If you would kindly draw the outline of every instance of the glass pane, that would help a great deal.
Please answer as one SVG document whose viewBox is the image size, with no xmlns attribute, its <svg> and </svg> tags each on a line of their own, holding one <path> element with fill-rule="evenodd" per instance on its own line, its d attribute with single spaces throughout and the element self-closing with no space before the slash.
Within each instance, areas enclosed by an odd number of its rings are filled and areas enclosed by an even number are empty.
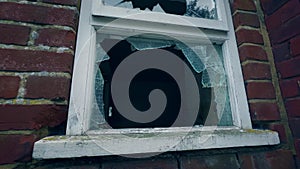
<svg viewBox="0 0 300 169">
<path fill-rule="evenodd" d="M 95 103 L 92 118 L 91 129 L 96 129 L 105 127 L 112 128 L 140 128 L 186 126 L 185 123 L 174 125 L 178 119 L 186 116 L 180 117 L 180 112 L 184 110 L 184 114 L 188 117 L 196 114 L 192 122 L 187 125 L 191 126 L 195 125 L 204 126 L 231 126 L 232 122 L 231 111 L 227 86 L 226 75 L 223 64 L 222 51 L 221 45 L 193 44 L 184 44 L 181 42 L 173 40 L 165 40 L 136 37 L 131 37 L 121 40 L 108 37 L 103 38 L 99 36 L 97 44 L 97 55 L 95 64 L 94 101 Z M 152 57 L 160 56 L 153 61 L 162 67 L 165 65 L 175 68 L 175 71 L 183 82 L 179 84 L 174 72 L 170 72 L 166 69 L 154 67 L 146 68 L 136 73 L 129 81 L 125 94 L 128 94 L 129 104 L 140 112 L 145 112 L 153 106 L 150 98 L 151 92 L 158 89 L 164 92 L 167 101 L 163 110 L 160 115 L 152 121 L 144 122 L 138 122 L 129 119 L 125 116 L 134 111 L 125 109 L 125 114 L 116 104 L 114 98 L 115 97 L 113 83 L 114 80 L 121 86 L 127 84 L 127 76 L 134 67 L 139 67 L 139 64 L 143 64 L 147 65 L 152 60 L 139 63 L 134 61 L 133 63 L 127 65 L 125 71 L 121 72 L 122 76 L 117 79 L 113 78 L 119 68 L 125 63 L 131 63 L 127 60 L 138 52 L 155 52 L 155 50 L 169 52 L 183 64 L 175 65 L 176 63 L 170 60 L 164 61 L 159 58 L 167 57 L 164 52 L 149 56 Z M 197 88 L 190 84 L 194 82 L 187 76 L 191 76 L 195 81 Z M 196 112 L 191 110 L 194 105 L 189 104 L 197 104 Z M 195 92 L 199 95 L 189 96 Z M 116 97 L 123 97 L 124 94 L 122 94 Z M 124 102 L 121 104 L 128 104 Z M 198 98 L 193 97 L 198 96 Z M 180 108 L 185 107 L 185 109 Z"/>
<path fill-rule="evenodd" d="M 154 11 L 155 12 L 161 12 L 171 14 L 182 15 L 186 16 L 202 18 L 211 19 L 218 19 L 217 15 L 216 4 L 215 0 L 104 0 L 104 5 L 119 7 L 132 9 L 135 8 L 142 10 Z"/>
</svg>

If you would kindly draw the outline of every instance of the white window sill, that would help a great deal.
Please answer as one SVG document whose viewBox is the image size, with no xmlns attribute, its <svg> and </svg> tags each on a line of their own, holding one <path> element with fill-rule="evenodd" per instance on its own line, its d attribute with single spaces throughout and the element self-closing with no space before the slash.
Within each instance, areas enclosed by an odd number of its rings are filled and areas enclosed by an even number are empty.
<svg viewBox="0 0 300 169">
<path fill-rule="evenodd" d="M 244 130 L 230 127 L 215 128 L 211 127 L 199 127 L 195 128 L 179 128 L 157 129 L 124 129 L 112 130 L 112 129 L 97 131 L 89 131 L 87 136 L 50 136 L 36 142 L 34 146 L 33 154 L 33 158 L 38 159 L 68 158 L 75 157 L 98 156 L 121 155 L 147 153 L 158 153 L 174 151 L 182 151 L 191 150 L 210 149 L 236 147 L 256 146 L 275 145 L 280 143 L 277 132 L 266 130 L 262 130 L 248 129 Z"/>
</svg>

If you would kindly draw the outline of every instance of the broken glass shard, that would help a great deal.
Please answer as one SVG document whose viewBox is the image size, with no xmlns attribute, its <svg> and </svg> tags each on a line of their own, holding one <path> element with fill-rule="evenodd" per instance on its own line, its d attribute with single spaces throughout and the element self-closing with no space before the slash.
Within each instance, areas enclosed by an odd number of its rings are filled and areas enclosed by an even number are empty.
<svg viewBox="0 0 300 169">
<path fill-rule="evenodd" d="M 216 1 L 214 0 L 105 0 L 103 1 L 104 5 L 118 7 L 133 9 L 138 9 L 148 11 L 159 12 L 178 15 L 210 19 L 218 19 L 217 14 Z"/>
</svg>

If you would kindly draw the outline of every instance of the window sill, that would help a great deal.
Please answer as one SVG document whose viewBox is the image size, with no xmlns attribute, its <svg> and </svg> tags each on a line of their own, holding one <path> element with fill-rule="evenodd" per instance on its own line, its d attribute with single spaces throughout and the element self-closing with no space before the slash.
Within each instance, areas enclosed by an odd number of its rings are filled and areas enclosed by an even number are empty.
<svg viewBox="0 0 300 169">
<path fill-rule="evenodd" d="M 90 131 L 84 136 L 50 136 L 36 142 L 34 146 L 33 154 L 33 158 L 38 159 L 68 158 L 75 157 L 98 156 L 121 155 L 147 153 L 160 153 L 170 151 L 182 151 L 191 150 L 210 149 L 236 147 L 275 145 L 280 143 L 277 132 L 266 130 L 260 130 L 250 129 L 242 130 L 237 128 L 227 127 L 223 128 L 201 127 L 189 129 L 185 128 L 157 129 L 128 129 L 114 130 Z"/>
</svg>

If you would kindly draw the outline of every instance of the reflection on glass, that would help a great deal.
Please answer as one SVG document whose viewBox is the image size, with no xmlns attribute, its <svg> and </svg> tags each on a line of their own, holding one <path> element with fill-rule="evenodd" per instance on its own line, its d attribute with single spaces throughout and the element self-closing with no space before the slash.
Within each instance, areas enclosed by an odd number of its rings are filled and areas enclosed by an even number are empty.
<svg viewBox="0 0 300 169">
<path fill-rule="evenodd" d="M 181 15 L 201 18 L 212 19 L 217 19 L 217 15 L 216 4 L 215 0 L 103 0 L 104 4 L 104 5 L 111 6 L 126 8 L 131 8 L 129 9 L 137 8 L 141 10 L 145 10 L 157 12 L 161 12 L 171 14 Z"/>
</svg>

